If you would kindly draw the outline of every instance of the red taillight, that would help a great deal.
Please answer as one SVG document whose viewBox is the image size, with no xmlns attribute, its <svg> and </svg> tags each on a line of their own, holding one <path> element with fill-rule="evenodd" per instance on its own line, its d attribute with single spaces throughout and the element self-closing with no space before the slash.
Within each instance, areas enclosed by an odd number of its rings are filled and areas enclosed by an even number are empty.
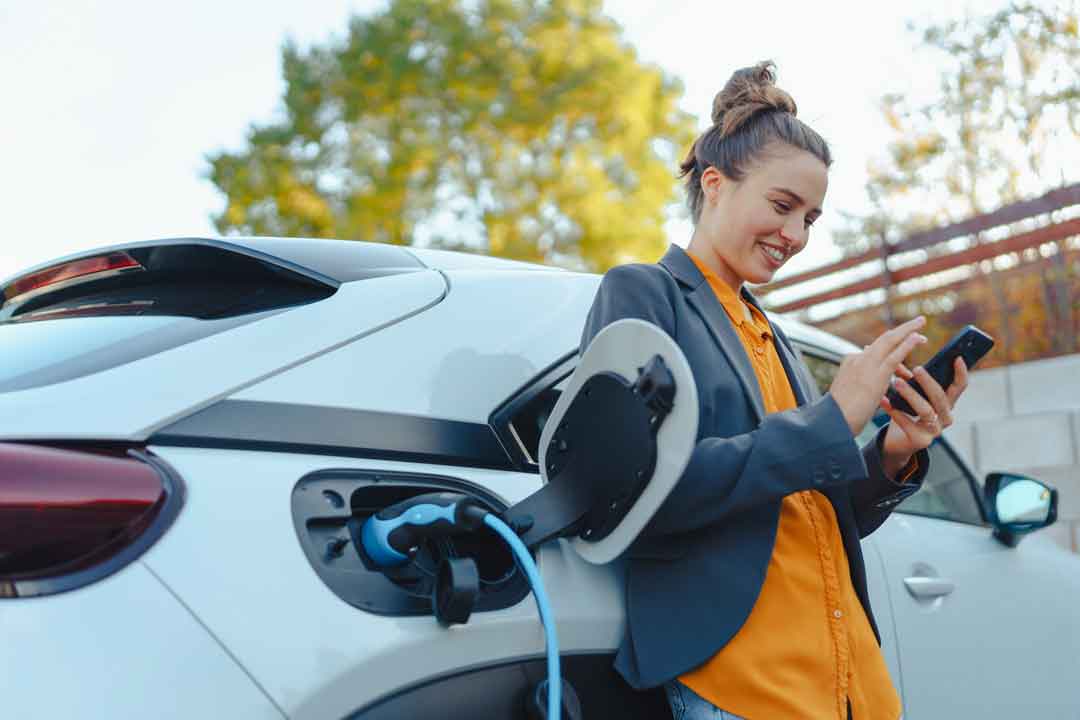
<svg viewBox="0 0 1080 720">
<path fill-rule="evenodd" d="M 178 488 L 159 463 L 151 464 L 150 458 L 51 447 L 0 443 L 0 595 L 35 595 L 72 589 L 115 571 L 142 552 L 149 543 L 145 535 L 177 497 Z"/>
<path fill-rule="evenodd" d="M 79 278 L 89 279 L 89 276 L 125 270 L 141 268 L 141 264 L 125 252 L 119 251 L 97 256 L 70 261 L 52 266 L 17 279 L 3 288 L 4 298 L 9 301 L 27 293 L 63 283 Z"/>
</svg>

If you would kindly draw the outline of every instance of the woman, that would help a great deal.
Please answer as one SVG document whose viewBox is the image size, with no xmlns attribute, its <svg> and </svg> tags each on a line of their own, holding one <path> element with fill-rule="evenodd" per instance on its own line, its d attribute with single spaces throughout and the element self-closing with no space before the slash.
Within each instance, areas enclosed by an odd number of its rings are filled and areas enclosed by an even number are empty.
<svg viewBox="0 0 1080 720">
<path fill-rule="evenodd" d="M 714 100 L 713 126 L 698 138 L 682 167 L 695 228 L 687 251 L 673 245 L 658 264 L 620 266 L 605 274 L 584 330 L 582 349 L 605 325 L 627 316 L 649 320 L 674 338 L 688 358 L 700 393 L 699 439 L 683 477 L 627 554 L 627 630 L 615 667 L 635 688 L 665 686 L 675 718 L 814 718 L 897 719 L 902 708 L 884 662 L 868 597 L 859 540 L 881 524 L 898 502 L 917 490 L 929 464 L 925 448 L 952 422 L 951 409 L 968 382 L 966 370 L 958 359 L 955 382 L 946 392 L 920 367 L 912 374 L 901 362 L 921 342 L 921 316 L 890 330 L 842 363 L 829 393 L 822 397 L 781 330 L 769 324 L 746 284 L 768 282 L 782 265 L 805 246 L 825 196 L 830 153 L 824 139 L 797 119 L 793 98 L 775 86 L 771 62 L 737 71 Z M 853 439 L 880 406 L 892 420 L 861 450 Z M 918 415 L 910 416 L 893 409 L 883 397 L 891 379 Z M 917 379 L 930 398 L 925 400 L 893 375 Z"/>
</svg>

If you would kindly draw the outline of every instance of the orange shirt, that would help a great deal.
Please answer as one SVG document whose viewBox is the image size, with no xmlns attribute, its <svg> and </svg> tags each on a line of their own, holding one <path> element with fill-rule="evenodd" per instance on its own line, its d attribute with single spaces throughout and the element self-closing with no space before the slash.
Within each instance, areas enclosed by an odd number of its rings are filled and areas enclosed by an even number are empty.
<svg viewBox="0 0 1080 720">
<path fill-rule="evenodd" d="M 708 661 L 678 679 L 722 710 L 753 720 L 777 720 L 803 718 L 847 720 L 849 699 L 854 720 L 897 720 L 902 709 L 879 646 L 850 579 L 850 570 L 834 510 L 827 497 L 815 491 L 802 491 L 783 498 L 775 545 L 760 594 L 749 617 L 734 638 Z M 736 329 L 757 376 L 767 413 L 795 408 L 797 404 L 783 366 L 772 341 L 772 332 L 764 315 L 744 301 L 697 258 L 691 255 L 717 296 Z"/>
</svg>

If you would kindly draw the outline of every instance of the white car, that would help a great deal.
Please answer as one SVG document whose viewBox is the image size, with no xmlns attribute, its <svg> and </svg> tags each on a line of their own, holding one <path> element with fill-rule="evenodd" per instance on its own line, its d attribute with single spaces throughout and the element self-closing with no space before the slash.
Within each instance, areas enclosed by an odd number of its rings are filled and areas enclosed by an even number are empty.
<svg viewBox="0 0 1080 720">
<path fill-rule="evenodd" d="M 523 718 L 544 670 L 544 635 L 527 584 L 504 547 L 483 534 L 428 544 L 406 569 L 384 574 L 357 554 L 349 526 L 400 499 L 431 490 L 466 490 L 499 511 L 538 490 L 539 432 L 576 360 L 581 330 L 600 277 L 478 256 L 355 242 L 231 238 L 165 240 L 92 250 L 26 271 L 3 283 L 0 332 L 0 715 L 6 718 Z M 1080 560 L 1037 533 L 1017 544 L 1022 532 L 1052 523 L 1055 492 L 1029 480 L 993 475 L 985 487 L 943 440 L 931 448 L 932 465 L 925 486 L 864 544 L 870 588 L 888 664 L 903 697 L 906 720 L 1080 718 Z M 561 539 L 542 545 L 536 555 L 557 618 L 564 669 L 586 718 L 656 718 L 669 714 L 662 692 L 634 693 L 610 669 L 624 621 L 620 563 L 588 565 Z M 473 557 L 480 568 L 480 592 L 469 622 L 444 628 L 431 615 L 432 574 L 439 554 Z M 778 318 L 823 386 L 851 344 L 806 326 Z"/>
</svg>

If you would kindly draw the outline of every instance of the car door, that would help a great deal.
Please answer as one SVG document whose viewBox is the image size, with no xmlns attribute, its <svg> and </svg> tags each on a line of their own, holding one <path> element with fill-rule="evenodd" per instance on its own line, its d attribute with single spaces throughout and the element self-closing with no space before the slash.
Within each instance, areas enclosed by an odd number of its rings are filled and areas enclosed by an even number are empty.
<svg viewBox="0 0 1080 720">
<path fill-rule="evenodd" d="M 921 491 L 904 502 L 864 545 L 880 559 L 899 651 L 896 679 L 901 687 L 907 720 L 929 720 L 964 717 L 997 718 L 1075 718 L 1080 701 L 1075 674 L 1080 637 L 1076 609 L 1079 566 L 1044 537 L 1032 537 L 1012 549 L 995 539 L 984 514 L 974 476 L 944 440 L 939 440 L 930 447 L 930 468 Z M 820 383 L 827 384 L 835 371 L 836 358 L 808 355 L 806 360 Z M 887 598 L 875 597 L 875 611 Z"/>
<path fill-rule="evenodd" d="M 1012 549 L 993 537 L 991 528 L 982 521 L 974 479 L 947 445 L 939 441 L 930 448 L 931 468 L 922 491 L 906 501 L 876 533 L 876 546 L 883 560 L 898 638 L 906 717 L 917 719 L 954 718 L 976 714 L 983 719 L 1076 717 L 1080 703 L 1075 674 L 1080 638 L 1077 620 L 1076 564 L 1062 574 L 1061 551 L 1045 537 L 1033 536 Z"/>
</svg>

